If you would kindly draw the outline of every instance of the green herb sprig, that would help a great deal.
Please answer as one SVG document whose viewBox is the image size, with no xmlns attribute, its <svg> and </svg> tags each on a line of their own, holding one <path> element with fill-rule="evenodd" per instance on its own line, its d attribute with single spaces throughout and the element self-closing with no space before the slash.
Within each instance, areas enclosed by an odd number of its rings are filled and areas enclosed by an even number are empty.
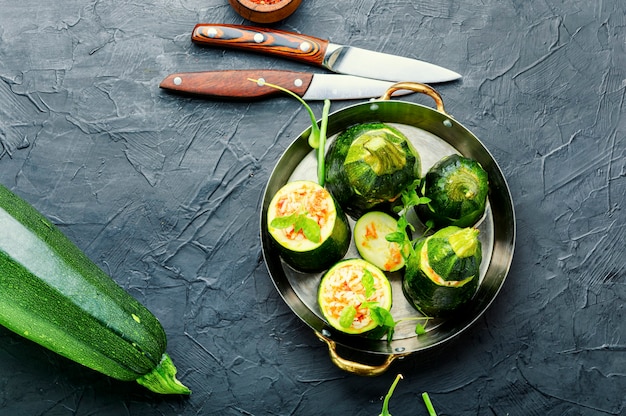
<svg viewBox="0 0 626 416">
<path fill-rule="evenodd" d="M 402 204 L 397 211 L 399 217 L 397 222 L 398 226 L 396 231 L 386 235 L 386 241 L 393 242 L 399 244 L 401 253 L 405 261 L 410 257 L 415 254 L 414 247 L 414 243 L 409 236 L 407 230 L 414 232 L 415 228 L 408 220 L 407 213 L 416 206 L 429 203 L 430 199 L 426 197 L 419 197 L 416 190 L 422 180 L 417 179 L 401 193 L 401 198 Z M 429 230 L 432 225 L 426 224 Z"/>
<path fill-rule="evenodd" d="M 325 162 L 324 158 L 326 139 L 327 126 L 331 103 L 329 99 L 325 99 L 323 108 L 321 122 L 319 127 L 313 111 L 309 105 L 299 96 L 286 88 L 261 80 L 249 78 L 248 80 L 256 83 L 260 86 L 266 86 L 277 89 L 297 99 L 305 108 L 308 113 L 311 120 L 311 131 L 308 140 L 308 145 L 317 150 L 317 165 L 318 183 L 323 187 L 325 182 Z"/>
<path fill-rule="evenodd" d="M 416 317 L 402 318 L 396 321 L 388 310 L 375 305 L 369 307 L 371 319 L 378 324 L 377 330 L 372 332 L 372 337 L 380 338 L 385 335 L 388 342 L 392 341 L 396 326 L 402 322 L 417 321 L 415 330 L 416 336 L 423 335 L 426 333 L 426 326 L 428 322 L 432 317 L 425 316 L 423 317 Z"/>
<path fill-rule="evenodd" d="M 389 412 L 389 401 L 394 392 L 396 387 L 398 383 L 404 377 L 399 373 L 394 380 L 387 393 L 384 399 L 381 414 L 380 412 L 379 416 L 392 416 Z M 438 416 L 434 408 L 427 392 L 423 392 L 421 395 L 427 410 L 429 416 Z"/>
<path fill-rule="evenodd" d="M 316 221 L 308 217 L 306 213 L 294 213 L 288 216 L 276 217 L 270 222 L 270 226 L 279 229 L 284 229 L 293 226 L 296 233 L 302 231 L 305 237 L 311 242 L 318 243 L 321 241 L 321 227 Z"/>
<path fill-rule="evenodd" d="M 379 416 L 392 416 L 389 412 L 388 407 L 389 401 L 399 381 L 403 378 L 401 374 L 398 374 L 395 379 L 390 388 L 384 399 L 383 404 L 382 410 Z"/>
</svg>

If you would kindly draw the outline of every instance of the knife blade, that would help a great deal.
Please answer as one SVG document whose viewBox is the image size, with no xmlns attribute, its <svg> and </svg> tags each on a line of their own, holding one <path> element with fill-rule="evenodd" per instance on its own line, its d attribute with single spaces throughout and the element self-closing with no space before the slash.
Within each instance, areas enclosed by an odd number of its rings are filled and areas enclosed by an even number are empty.
<svg viewBox="0 0 626 416">
<path fill-rule="evenodd" d="M 333 72 L 395 82 L 406 81 L 425 83 L 434 83 L 451 81 L 461 78 L 460 74 L 437 65 L 415 59 L 349 46 L 335 44 L 323 39 L 312 36 L 274 29 L 239 25 L 201 23 L 195 25 L 191 38 L 194 43 L 202 45 L 228 47 L 270 54 L 329 69 Z"/>
<path fill-rule="evenodd" d="M 293 92 L 305 100 L 318 100 L 329 99 L 333 100 L 360 99 L 382 96 L 394 83 L 390 82 L 339 74 L 319 74 L 280 70 L 251 69 L 253 70 L 230 70 L 174 73 L 167 76 L 160 84 L 160 88 L 180 93 L 218 98 L 245 99 L 260 99 L 285 94 L 281 91 L 263 84 L 268 83 L 280 86 Z M 412 92 L 401 90 L 393 95 L 404 95 Z"/>
</svg>

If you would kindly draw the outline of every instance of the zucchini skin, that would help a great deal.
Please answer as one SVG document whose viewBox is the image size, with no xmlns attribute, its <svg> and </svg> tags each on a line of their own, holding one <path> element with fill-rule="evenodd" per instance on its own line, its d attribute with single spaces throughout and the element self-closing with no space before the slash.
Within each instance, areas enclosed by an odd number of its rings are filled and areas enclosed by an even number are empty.
<svg viewBox="0 0 626 416">
<path fill-rule="evenodd" d="M 457 310 L 470 301 L 478 289 L 479 277 L 479 269 L 482 258 L 482 252 L 479 241 L 475 252 L 471 257 L 458 258 L 446 240 L 449 235 L 462 229 L 455 226 L 449 226 L 428 237 L 418 241 L 415 247 L 415 254 L 408 257 L 402 284 L 403 293 L 407 299 L 418 311 L 427 316 L 434 317 L 449 317 Z M 430 273 L 439 274 L 444 281 L 459 282 L 459 285 L 449 286 L 439 284 L 431 279 Z M 425 264 L 421 255 L 423 248 L 428 254 Z"/>
<path fill-rule="evenodd" d="M 303 272 L 318 272 L 326 270 L 342 258 L 348 251 L 352 235 L 347 217 L 342 210 L 340 206 L 330 193 L 318 184 L 310 181 L 294 181 L 286 184 L 282 187 L 272 200 L 268 213 L 268 221 L 267 228 L 274 244 L 284 261 L 296 270 Z M 271 226 L 271 213 L 275 208 L 276 199 L 282 191 L 288 190 L 299 185 L 307 185 L 322 190 L 332 203 L 335 211 L 335 219 L 331 233 L 316 247 L 312 249 L 303 251 L 294 249 L 288 243 L 280 241 L 274 233 L 277 229 Z"/>
<path fill-rule="evenodd" d="M 326 187 L 348 215 L 355 219 L 372 210 L 390 211 L 392 203 L 397 200 L 403 190 L 421 177 L 421 160 L 420 155 L 404 134 L 397 129 L 384 123 L 373 122 L 354 125 L 343 132 L 331 143 L 325 157 L 326 165 Z M 381 162 L 381 158 L 376 157 L 372 160 L 368 160 L 364 151 L 360 160 L 348 160 L 354 142 L 369 135 L 384 136 L 392 148 L 396 148 L 403 157 L 402 163 L 395 164 L 390 163 L 385 172 L 378 175 L 369 163 Z M 377 155 L 381 157 L 389 152 L 381 152 Z"/>
<path fill-rule="evenodd" d="M 398 224 L 396 219 L 387 213 L 379 211 L 370 211 L 361 216 L 356 222 L 353 233 L 356 247 L 361 257 L 375 266 L 384 271 L 393 272 L 404 268 L 404 258 L 398 243 L 386 241 L 386 236 L 390 233 L 396 232 L 398 228 Z"/>
<path fill-rule="evenodd" d="M 318 304 L 323 315 L 330 326 L 339 331 L 352 335 L 356 335 L 369 333 L 377 328 L 378 324 L 373 320 L 363 327 L 357 328 L 352 325 L 348 328 L 341 326 L 339 317 L 333 315 L 330 311 L 333 305 L 326 302 L 325 299 L 328 293 L 333 293 L 337 288 L 330 282 L 339 269 L 350 268 L 359 269 L 364 272 L 365 270 L 369 271 L 378 282 L 380 288 L 376 291 L 381 292 L 386 302 L 379 306 L 390 312 L 392 305 L 392 288 L 390 283 L 384 272 L 374 265 L 366 260 L 355 258 L 350 258 L 339 261 L 323 275 L 318 288 Z M 352 306 L 361 309 L 359 303 L 372 299 L 359 299 L 358 297 L 352 300 L 352 305 L 348 301 L 344 306 Z M 370 314 L 369 309 L 365 313 L 369 319 Z"/>
<path fill-rule="evenodd" d="M 166 356 L 166 335 L 157 318 L 147 309 L 120 287 L 49 221 L 29 204 L 0 184 L 0 295 L 0 324 L 20 335 L 71 360 L 116 379 L 130 381 L 146 376 L 158 368 Z"/>
<path fill-rule="evenodd" d="M 423 179 L 421 188 L 417 191 L 422 195 L 429 198 L 430 202 L 426 205 L 418 205 L 415 209 L 418 216 L 422 222 L 432 221 L 437 228 L 442 228 L 447 226 L 468 227 L 473 225 L 484 215 L 489 191 L 488 174 L 477 161 L 456 154 L 452 154 L 443 158 L 430 168 Z"/>
</svg>

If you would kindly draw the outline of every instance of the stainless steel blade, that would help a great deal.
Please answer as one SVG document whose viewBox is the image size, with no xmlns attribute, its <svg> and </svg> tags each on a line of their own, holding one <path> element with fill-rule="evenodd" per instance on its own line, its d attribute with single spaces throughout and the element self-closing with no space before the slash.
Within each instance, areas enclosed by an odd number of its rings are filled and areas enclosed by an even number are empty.
<svg viewBox="0 0 626 416">
<path fill-rule="evenodd" d="M 385 53 L 372 51 L 356 47 L 338 45 L 330 43 L 324 57 L 323 66 L 335 72 L 388 81 L 407 81 L 425 83 L 435 83 L 451 81 L 461 78 L 460 74 L 437 65 L 414 59 Z"/>
<path fill-rule="evenodd" d="M 382 96 L 395 82 L 391 82 L 348 75 L 326 74 L 315 74 L 309 87 L 302 98 L 306 100 L 319 100 L 326 99 L 335 100 L 362 99 Z M 404 90 L 400 90 L 393 94 L 396 96 L 409 94 L 413 91 Z"/>
</svg>

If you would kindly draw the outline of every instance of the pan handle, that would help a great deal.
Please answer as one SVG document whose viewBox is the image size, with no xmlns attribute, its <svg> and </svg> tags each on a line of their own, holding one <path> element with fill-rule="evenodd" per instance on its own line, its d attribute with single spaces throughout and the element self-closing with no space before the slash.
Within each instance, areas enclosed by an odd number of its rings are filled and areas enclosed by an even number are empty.
<svg viewBox="0 0 626 416">
<path fill-rule="evenodd" d="M 395 359 L 404 356 L 400 354 L 394 355 L 389 355 L 383 363 L 377 366 L 369 365 L 348 360 L 339 356 L 336 350 L 336 343 L 315 330 L 315 333 L 319 339 L 327 344 L 331 360 L 338 368 L 351 373 L 362 376 L 378 376 L 385 372 Z"/>
<path fill-rule="evenodd" d="M 430 96 L 435 102 L 437 111 L 447 115 L 444 106 L 443 100 L 440 94 L 434 89 L 428 85 L 414 82 L 398 82 L 389 87 L 385 94 L 379 99 L 384 100 L 390 100 L 394 92 L 401 90 L 408 90 L 424 94 Z"/>
</svg>

